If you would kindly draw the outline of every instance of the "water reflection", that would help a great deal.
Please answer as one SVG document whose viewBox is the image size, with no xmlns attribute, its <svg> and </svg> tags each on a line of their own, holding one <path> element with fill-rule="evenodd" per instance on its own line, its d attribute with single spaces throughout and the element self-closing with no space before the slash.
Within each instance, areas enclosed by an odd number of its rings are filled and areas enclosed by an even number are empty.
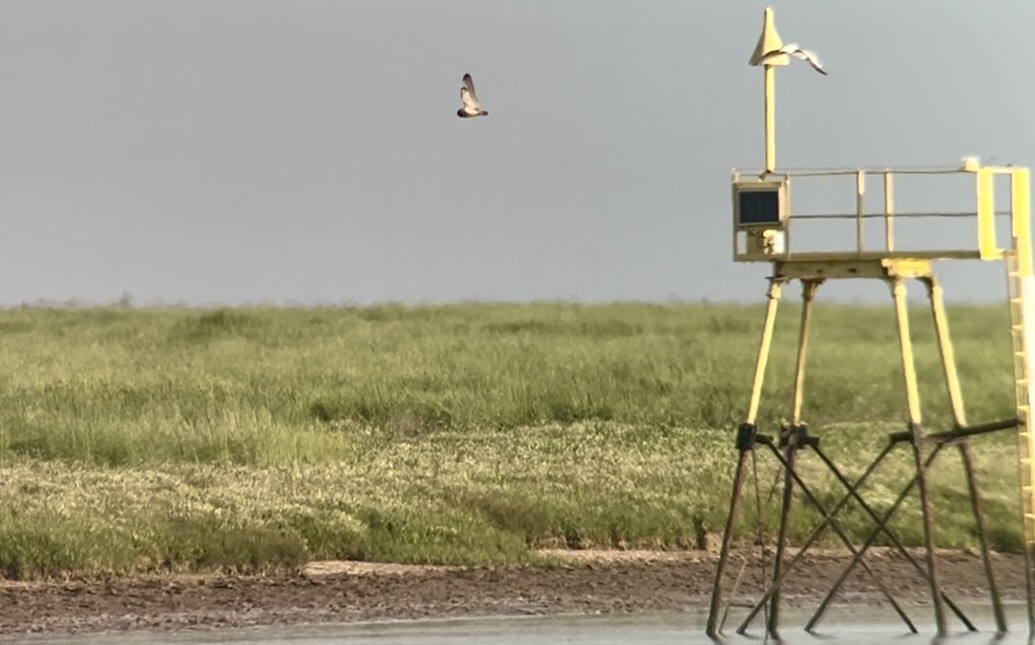
<svg viewBox="0 0 1035 645">
<path fill-rule="evenodd" d="M 714 645 L 704 634 L 705 617 L 704 613 L 657 613 L 626 616 L 565 616 L 398 622 L 358 624 L 228 629 L 156 634 L 108 635 L 54 639 L 32 637 L 5 642 L 39 645 L 101 644 L 122 645 L 328 645 L 346 643 L 365 645 L 471 645 L 486 643 L 504 645 L 564 643 L 568 644 L 623 645 L 642 643 L 649 645 Z M 994 622 L 978 608 L 973 608 L 975 622 L 987 631 L 955 633 L 945 638 L 933 637 L 933 623 L 917 619 L 921 634 L 909 634 L 902 624 L 891 622 L 886 612 L 869 608 L 845 608 L 832 612 L 821 634 L 807 634 L 801 627 L 809 616 L 786 611 L 781 640 L 763 638 L 760 630 L 749 636 L 730 634 L 721 643 L 751 645 L 779 642 L 788 645 L 865 644 L 885 642 L 907 645 L 1035 645 L 1027 633 L 1027 618 L 1023 607 L 1012 607 L 1008 613 L 1009 623 L 1016 632 L 999 635 L 993 634 Z"/>
</svg>

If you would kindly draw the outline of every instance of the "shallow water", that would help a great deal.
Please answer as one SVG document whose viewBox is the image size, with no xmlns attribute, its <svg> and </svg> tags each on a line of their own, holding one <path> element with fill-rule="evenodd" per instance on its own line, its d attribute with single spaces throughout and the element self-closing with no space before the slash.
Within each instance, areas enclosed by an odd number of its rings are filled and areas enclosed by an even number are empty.
<svg viewBox="0 0 1035 645">
<path fill-rule="evenodd" d="M 549 616 L 428 621 L 413 621 L 336 625 L 316 625 L 187 631 L 172 633 L 136 633 L 129 635 L 76 636 L 60 638 L 28 637 L 1 642 L 40 645 L 101 644 L 122 645 L 327 645 L 345 643 L 376 645 L 468 645 L 487 643 L 503 645 L 567 643 L 605 645 L 630 645 L 634 643 L 653 645 L 711 645 L 712 641 L 704 635 L 705 613 L 653 613 L 622 616 Z M 982 631 L 964 634 L 962 626 L 952 622 L 953 635 L 942 639 L 935 638 L 932 620 L 926 608 L 910 608 L 908 612 L 920 630 L 920 634 L 910 635 L 902 623 L 892 623 L 886 611 L 870 608 L 831 609 L 819 635 L 813 636 L 801 630 L 809 615 L 785 610 L 782 633 L 786 645 L 830 643 L 875 643 L 892 642 L 903 645 L 941 643 L 948 645 L 1031 645 L 1024 607 L 1008 607 L 1008 620 L 1013 632 L 1000 637 L 995 634 L 990 612 L 982 607 L 967 607 L 966 612 Z M 762 644 L 762 621 L 756 621 L 753 635 L 747 637 L 735 635 L 736 615 L 727 622 L 727 644 Z"/>
</svg>

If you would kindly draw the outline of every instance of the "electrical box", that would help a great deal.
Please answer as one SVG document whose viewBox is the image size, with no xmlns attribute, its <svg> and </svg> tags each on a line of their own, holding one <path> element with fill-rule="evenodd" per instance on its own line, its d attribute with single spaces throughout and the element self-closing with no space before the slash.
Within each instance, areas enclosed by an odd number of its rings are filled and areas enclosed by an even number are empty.
<svg viewBox="0 0 1035 645">
<path fill-rule="evenodd" d="M 787 253 L 787 242 L 789 187 L 785 178 L 776 180 L 736 180 L 732 183 L 735 247 L 734 258 L 749 260 L 769 259 Z"/>
</svg>

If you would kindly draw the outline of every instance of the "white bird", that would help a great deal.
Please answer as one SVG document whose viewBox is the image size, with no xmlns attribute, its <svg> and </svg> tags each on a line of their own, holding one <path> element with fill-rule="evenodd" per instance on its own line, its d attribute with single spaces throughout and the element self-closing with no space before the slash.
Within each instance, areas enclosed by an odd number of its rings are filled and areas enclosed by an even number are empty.
<svg viewBox="0 0 1035 645">
<path fill-rule="evenodd" d="M 790 43 L 778 49 L 767 52 L 760 58 L 759 62 L 764 63 L 768 60 L 783 55 L 789 55 L 799 59 L 807 61 L 817 72 L 823 75 L 828 75 L 818 57 L 814 52 L 802 48 L 796 43 Z"/>
<path fill-rule="evenodd" d="M 471 75 L 466 72 L 462 78 L 462 85 L 460 90 L 460 94 L 463 107 L 457 111 L 457 116 L 461 118 L 471 118 L 488 115 L 488 111 L 481 108 L 473 82 Z"/>
</svg>

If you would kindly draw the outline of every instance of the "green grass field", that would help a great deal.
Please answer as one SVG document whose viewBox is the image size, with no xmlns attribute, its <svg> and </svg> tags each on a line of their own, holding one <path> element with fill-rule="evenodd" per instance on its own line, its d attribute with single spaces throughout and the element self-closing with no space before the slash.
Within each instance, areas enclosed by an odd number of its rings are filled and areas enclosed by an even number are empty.
<svg viewBox="0 0 1035 645">
<path fill-rule="evenodd" d="M 534 562 L 540 546 L 692 548 L 701 535 L 721 530 L 730 494 L 736 425 L 745 411 L 762 317 L 762 306 L 538 303 L 356 308 L 247 308 L 208 310 L 14 308 L 0 313 L 0 574 L 24 578 L 73 572 L 292 568 L 310 559 L 349 558 L 405 562 L 474 563 Z M 804 417 L 833 458 L 856 475 L 891 433 L 905 428 L 904 396 L 892 309 L 822 305 L 816 309 Z M 974 423 L 1014 416 L 1006 307 L 954 307 L 949 312 L 969 420 Z M 974 441 L 993 543 L 1000 549 L 1020 548 L 1014 435 L 1008 431 Z M 933 471 L 939 544 L 959 547 L 976 541 L 956 451 L 946 449 Z M 790 412 L 798 309 L 792 299 L 781 313 L 759 424 L 770 435 Z M 916 308 L 912 323 L 927 427 L 932 431 L 949 427 L 947 399 L 928 313 Z M 903 444 L 866 491 L 877 508 L 885 508 L 910 475 L 911 453 Z M 774 460 L 761 452 L 757 465 L 765 531 L 774 532 L 779 491 L 772 495 Z M 809 454 L 802 465 L 825 503 L 838 499 L 840 489 Z M 921 542 L 915 498 L 894 525 L 908 543 Z M 746 539 L 759 530 L 753 478 L 738 528 Z M 797 505 L 791 535 L 800 540 L 818 520 L 814 512 Z M 870 528 L 861 512 L 845 515 L 845 527 L 858 539 Z"/>
</svg>

